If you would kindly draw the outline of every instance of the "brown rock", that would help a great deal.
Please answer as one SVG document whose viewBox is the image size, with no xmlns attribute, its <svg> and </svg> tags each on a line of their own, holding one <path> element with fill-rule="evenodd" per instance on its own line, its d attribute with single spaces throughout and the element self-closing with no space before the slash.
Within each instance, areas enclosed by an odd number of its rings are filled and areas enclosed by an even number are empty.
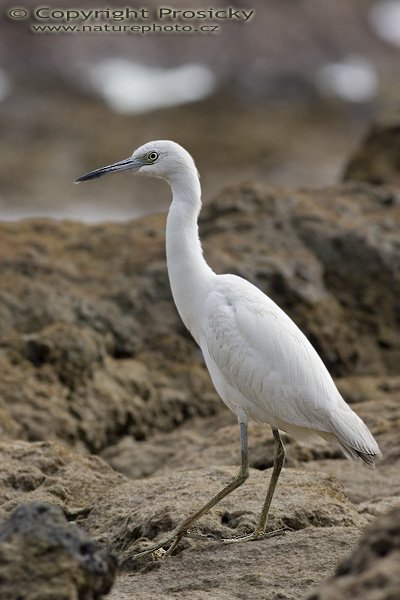
<svg viewBox="0 0 400 600">
<path fill-rule="evenodd" d="M 176 470 L 190 470 L 207 466 L 240 465 L 240 453 L 239 429 L 234 415 L 226 411 L 212 417 L 196 418 L 190 420 L 170 433 L 157 433 L 148 440 L 139 441 L 127 436 L 122 437 L 117 443 L 105 449 L 101 455 L 115 470 L 132 479 L 167 473 Z M 287 467 L 298 466 L 304 462 L 327 458 L 342 458 L 343 454 L 338 447 L 318 439 L 307 445 L 298 442 L 283 433 L 283 439 L 287 451 L 285 463 Z M 273 465 L 274 442 L 270 426 L 250 422 L 248 427 L 249 439 L 249 463 L 251 467 L 262 470 L 269 468 Z"/>
<path fill-rule="evenodd" d="M 345 169 L 343 177 L 344 180 L 362 181 L 373 184 L 387 184 L 389 183 L 400 184 L 400 155 L 399 151 L 400 137 L 400 121 L 379 123 L 372 126 L 359 147 L 349 161 Z"/>
<path fill-rule="evenodd" d="M 230 481 L 237 471 L 234 467 L 214 467 L 170 474 L 149 479 L 130 482 L 112 489 L 95 505 L 84 522 L 85 529 L 106 548 L 117 555 L 122 566 L 129 569 L 136 569 L 139 565 L 131 560 L 134 554 L 148 545 L 145 540 L 156 540 L 164 536 L 197 507 L 201 506 Z M 341 484 L 335 479 L 320 473 L 310 473 L 287 468 L 282 473 L 272 507 L 269 525 L 272 530 L 287 527 L 297 530 L 309 527 L 360 526 L 364 521 L 348 501 Z M 196 527 L 199 531 L 218 537 L 230 537 L 254 531 L 266 493 L 268 476 L 256 470 L 251 470 L 250 478 L 240 489 L 226 498 L 199 521 Z M 202 542 L 185 540 L 184 544 L 196 547 Z"/>
<path fill-rule="evenodd" d="M 177 597 L 187 600 L 228 600 L 235 599 L 246 600 L 250 598 L 257 600 L 297 600 L 313 586 L 321 581 L 334 569 L 337 564 L 356 544 L 359 536 L 358 530 L 353 527 L 329 527 L 327 528 L 311 528 L 289 533 L 284 536 L 271 538 L 262 542 L 223 546 L 209 542 L 199 543 L 195 552 L 183 552 L 165 561 L 150 564 L 139 572 L 125 574 L 121 574 L 109 596 L 109 600 L 168 600 Z"/>
<path fill-rule="evenodd" d="M 358 462 L 350 462 L 344 458 L 339 447 L 321 440 L 314 440 L 308 444 L 298 442 L 283 434 L 286 448 L 286 467 L 293 466 L 330 473 L 342 482 L 351 501 L 355 503 L 368 503 L 361 509 L 363 514 L 372 516 L 382 512 L 387 499 L 400 493 L 397 471 L 400 452 L 400 385 L 397 377 L 353 377 L 338 379 L 339 388 L 355 410 L 366 422 L 378 440 L 385 458 L 378 463 L 376 469 L 370 470 Z M 102 453 L 103 458 L 118 471 L 131 478 L 137 478 L 167 473 L 176 470 L 188 470 L 210 466 L 239 465 L 239 434 L 235 417 L 227 411 L 211 417 L 191 419 L 171 433 L 158 433 L 148 440 L 140 441 L 125 436 Z M 262 470 L 272 467 L 273 453 L 273 440 L 269 426 L 249 422 L 249 454 L 250 466 Z"/>
<path fill-rule="evenodd" d="M 400 506 L 385 515 L 380 517 L 363 535 L 357 547 L 350 556 L 343 560 L 337 569 L 335 575 L 322 585 L 320 589 L 308 596 L 308 600 L 333 600 L 339 598 L 345 600 L 349 598 L 360 598 L 367 600 L 388 600 L 400 597 L 400 572 L 399 568 L 400 546 Z"/>
<path fill-rule="evenodd" d="M 119 556 L 124 567 L 132 569 L 132 554 L 169 530 L 194 508 L 204 502 L 235 474 L 239 451 L 237 423 L 217 398 L 199 352 L 181 324 L 171 300 L 164 255 L 164 217 L 151 217 L 125 225 L 88 226 L 40 221 L 0 225 L 0 371 L 0 424 L 4 441 L 0 448 L 3 470 L 0 495 L 4 514 L 28 499 L 52 501 Z M 180 554 L 159 566 L 148 561 L 143 572 L 131 574 L 136 587 L 129 592 L 127 578 L 121 578 L 120 597 L 166 598 L 172 594 L 202 598 L 209 592 L 213 598 L 245 597 L 249 588 L 254 598 L 296 597 L 324 578 L 349 549 L 362 525 L 395 504 L 400 492 L 398 481 L 400 388 L 397 372 L 400 355 L 398 306 L 400 259 L 397 232 L 400 217 L 396 190 L 349 184 L 326 190 L 290 191 L 249 184 L 229 189 L 205 207 L 201 227 L 207 259 L 216 270 L 240 273 L 270 294 L 306 332 L 335 376 L 345 397 L 372 428 L 386 456 L 374 472 L 343 459 L 335 447 L 317 443 L 307 447 L 287 439 L 288 466 L 301 466 L 303 470 L 285 469 L 272 506 L 270 527 L 289 526 L 296 530 L 282 538 L 265 540 L 265 544 L 225 547 L 217 543 L 183 540 Z M 269 428 L 250 424 L 250 461 L 256 469 L 247 484 L 199 522 L 199 529 L 217 535 L 235 535 L 254 528 L 265 494 L 269 473 L 260 472 L 271 467 L 272 443 Z M 129 477 L 158 476 L 129 483 L 98 459 L 84 458 L 53 443 L 33 442 L 45 439 L 59 440 L 85 453 L 96 451 Z M 178 583 L 174 564 L 189 570 Z M 303 554 L 307 568 L 299 570 Z M 343 482 L 352 506 L 337 479 Z M 11 442 L 17 437 L 30 441 Z M 313 555 L 317 566 L 312 573 Z"/>
<path fill-rule="evenodd" d="M 0 383 L 0 425 L 9 437 L 23 437 L 30 440 L 57 439 L 96 451 L 111 443 L 122 434 L 131 434 L 140 439 L 148 436 L 155 429 L 170 429 L 192 414 L 209 414 L 215 411 L 216 397 L 198 359 L 193 362 L 193 352 L 186 336 L 173 334 L 177 318 L 170 299 L 166 271 L 162 268 L 162 277 L 157 276 L 157 257 L 163 255 L 162 221 L 150 218 L 147 225 L 132 232 L 128 226 L 100 226 L 92 228 L 82 225 L 36 222 L 4 226 L 5 235 L 0 245 L 0 262 L 2 266 L 2 283 L 0 321 L 1 342 L 0 361 L 5 376 Z M 114 249 L 116 263 L 110 272 L 110 251 L 106 247 Z M 140 258 L 128 248 L 141 247 Z M 149 254 L 143 264 L 141 252 Z M 165 351 L 170 352 L 170 359 L 164 360 Z M 176 364 L 181 358 L 185 366 Z"/>
<path fill-rule="evenodd" d="M 70 600 L 74 598 L 82 600 L 98 600 L 108 593 L 112 585 L 116 570 L 116 559 L 103 550 L 76 525 L 67 522 L 60 509 L 49 504 L 34 502 L 18 507 L 6 521 L 0 522 L 0 595 L 3 600 L 23 599 L 28 600 Z"/>
<path fill-rule="evenodd" d="M 191 417 L 213 415 L 221 408 L 197 347 L 182 326 L 172 302 L 166 270 L 164 246 L 165 217 L 147 217 L 129 224 L 88 226 L 71 223 L 35 221 L 1 224 L 0 361 L 0 426 L 5 436 L 30 440 L 55 439 L 98 453 L 126 436 L 145 440 L 158 431 L 170 431 Z M 305 331 L 334 375 L 395 374 L 400 358 L 399 326 L 396 311 L 399 288 L 400 257 L 397 236 L 400 214 L 397 195 L 393 190 L 351 184 L 323 190 L 286 191 L 254 183 L 230 188 L 203 208 L 201 231 L 208 260 L 218 272 L 230 271 L 245 276 L 275 299 Z"/>
<path fill-rule="evenodd" d="M 115 472 L 99 458 L 94 456 L 80 456 L 57 444 L 48 442 L 29 443 L 20 441 L 14 442 L 1 442 L 0 447 L 0 461 L 1 465 L 0 480 L 0 514 L 8 513 L 21 503 L 36 501 L 47 502 L 60 506 L 69 517 L 73 517 L 90 509 L 98 499 L 102 495 L 109 489 L 125 482 L 125 478 Z"/>
</svg>

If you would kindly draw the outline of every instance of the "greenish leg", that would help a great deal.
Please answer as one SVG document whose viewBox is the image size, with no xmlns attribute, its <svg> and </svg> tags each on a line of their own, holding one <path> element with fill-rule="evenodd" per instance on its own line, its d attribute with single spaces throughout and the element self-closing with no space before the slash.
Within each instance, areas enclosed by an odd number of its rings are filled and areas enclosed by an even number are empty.
<svg viewBox="0 0 400 600">
<path fill-rule="evenodd" d="M 206 504 L 199 510 L 195 513 L 191 515 L 180 524 L 176 529 L 171 532 L 169 536 L 150 548 L 137 554 L 132 558 L 136 559 L 144 557 L 158 551 L 165 556 L 171 554 L 180 541 L 185 535 L 192 524 L 205 514 L 224 498 L 243 484 L 248 477 L 249 473 L 248 456 L 247 416 L 241 411 L 239 419 L 240 431 L 241 453 L 241 464 L 239 472 L 235 478 Z M 171 544 L 167 551 L 163 553 L 160 551 L 163 546 Z"/>
<path fill-rule="evenodd" d="M 278 429 L 272 427 L 272 431 L 275 442 L 274 447 L 274 462 L 273 469 L 267 493 L 257 526 L 253 533 L 221 540 L 225 543 L 236 543 L 248 541 L 252 541 L 266 537 L 271 537 L 285 533 L 286 529 L 281 529 L 266 533 L 268 515 L 277 482 L 285 460 L 285 451 Z"/>
<path fill-rule="evenodd" d="M 273 471 L 271 477 L 266 497 L 255 532 L 256 535 L 264 534 L 266 530 L 269 510 L 275 490 L 285 459 L 285 451 L 278 429 L 272 427 L 272 432 L 275 440 L 274 459 Z"/>
</svg>

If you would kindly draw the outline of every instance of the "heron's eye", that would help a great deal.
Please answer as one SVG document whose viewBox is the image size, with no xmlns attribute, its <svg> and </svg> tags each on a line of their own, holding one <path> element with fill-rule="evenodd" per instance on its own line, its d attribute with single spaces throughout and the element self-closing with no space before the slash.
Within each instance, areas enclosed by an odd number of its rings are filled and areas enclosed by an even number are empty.
<svg viewBox="0 0 400 600">
<path fill-rule="evenodd" d="M 155 162 L 159 156 L 160 155 L 156 152 L 151 152 L 149 153 L 148 153 L 147 157 L 146 157 L 149 162 Z"/>
</svg>

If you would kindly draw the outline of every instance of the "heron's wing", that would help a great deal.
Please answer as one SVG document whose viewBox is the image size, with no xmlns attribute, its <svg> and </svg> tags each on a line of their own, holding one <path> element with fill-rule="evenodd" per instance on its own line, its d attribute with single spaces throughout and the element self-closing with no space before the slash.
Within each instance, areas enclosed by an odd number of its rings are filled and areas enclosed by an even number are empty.
<svg viewBox="0 0 400 600">
<path fill-rule="evenodd" d="M 270 299 L 248 282 L 233 276 L 222 276 L 220 285 L 210 296 L 205 307 L 202 331 L 202 343 L 226 382 L 249 400 L 281 420 L 296 426 L 326 431 L 326 416 L 341 398 L 332 379 L 322 361 L 308 340 L 290 318 Z"/>
</svg>

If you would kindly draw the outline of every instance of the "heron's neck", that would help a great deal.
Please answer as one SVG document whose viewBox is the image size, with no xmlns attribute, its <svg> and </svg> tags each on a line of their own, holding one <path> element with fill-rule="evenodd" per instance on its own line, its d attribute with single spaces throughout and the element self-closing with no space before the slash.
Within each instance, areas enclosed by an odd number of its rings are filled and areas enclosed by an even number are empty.
<svg viewBox="0 0 400 600">
<path fill-rule="evenodd" d="M 179 313 L 184 323 L 198 342 L 198 334 L 196 327 L 201 308 L 209 292 L 212 280 L 215 275 L 204 259 L 198 232 L 198 217 L 201 207 L 201 189 L 197 173 L 194 166 L 184 178 L 170 182 L 173 194 L 173 200 L 169 210 L 167 221 L 166 238 L 167 265 L 173 297 Z"/>
</svg>

